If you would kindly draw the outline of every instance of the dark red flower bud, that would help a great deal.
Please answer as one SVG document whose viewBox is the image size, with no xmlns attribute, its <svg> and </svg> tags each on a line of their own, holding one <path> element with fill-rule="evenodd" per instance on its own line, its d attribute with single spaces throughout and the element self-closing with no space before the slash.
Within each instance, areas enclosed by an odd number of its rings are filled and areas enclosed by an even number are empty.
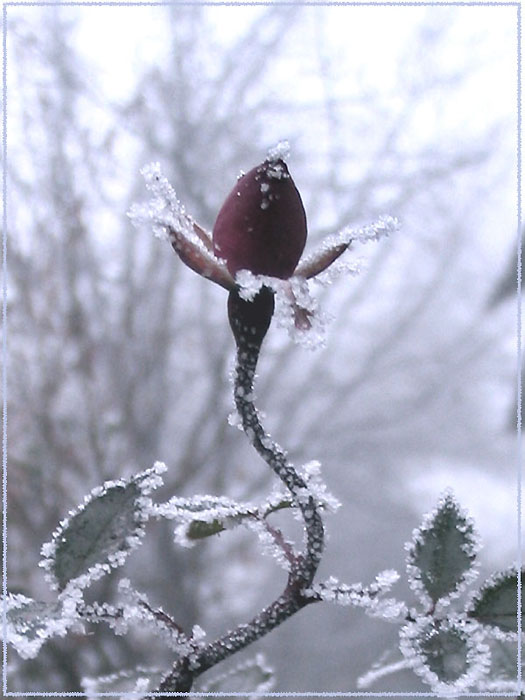
<svg viewBox="0 0 525 700">
<path fill-rule="evenodd" d="M 292 276 L 304 249 L 307 233 L 305 211 L 298 191 L 283 160 L 276 159 L 266 161 L 242 176 L 226 199 L 218 215 L 213 231 L 214 252 L 217 257 L 225 259 L 228 270 L 233 276 L 243 268 L 253 273 L 286 279 Z"/>
</svg>

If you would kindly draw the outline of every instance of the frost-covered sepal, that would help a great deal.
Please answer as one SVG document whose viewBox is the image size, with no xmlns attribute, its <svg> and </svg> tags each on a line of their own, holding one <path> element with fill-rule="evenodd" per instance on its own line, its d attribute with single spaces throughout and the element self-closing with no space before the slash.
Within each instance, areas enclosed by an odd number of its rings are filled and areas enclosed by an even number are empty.
<svg viewBox="0 0 525 700">
<path fill-rule="evenodd" d="M 485 581 L 479 590 L 472 597 L 467 606 L 467 616 L 474 618 L 485 627 L 489 627 L 496 636 L 513 638 L 517 635 L 518 627 L 517 586 L 517 569 L 513 567 L 495 574 Z M 521 626 L 522 630 L 525 623 L 525 617 L 522 609 L 521 614 Z M 522 581 L 525 575 L 525 568 L 521 573 Z"/>
<path fill-rule="evenodd" d="M 78 614 L 78 608 L 80 600 L 80 592 L 76 591 L 70 594 L 59 596 L 56 602 L 51 603 L 36 601 L 19 594 L 15 595 L 10 594 L 1 602 L 5 605 L 6 619 L 6 637 L 4 641 L 14 647 L 20 656 L 25 659 L 36 657 L 44 643 L 54 637 L 63 637 L 74 626 L 82 627 Z M 0 629 L 0 637 L 4 636 Z"/>
<path fill-rule="evenodd" d="M 446 492 L 440 500 L 436 509 L 424 517 L 422 525 L 414 531 L 412 541 L 405 545 L 407 552 L 407 570 L 410 586 L 425 605 L 435 605 L 439 600 L 442 604 L 459 595 L 467 583 L 471 582 L 478 575 L 474 565 L 475 558 L 479 548 L 479 540 L 472 521 L 462 510 L 451 492 Z"/>
<path fill-rule="evenodd" d="M 273 670 L 268 667 L 262 654 L 258 654 L 255 658 L 244 662 L 238 665 L 232 670 L 211 679 L 199 688 L 199 692 L 212 693 L 249 693 L 251 698 L 255 698 L 271 689 L 274 683 L 274 677 Z"/>
<path fill-rule="evenodd" d="M 309 279 L 323 272 L 341 256 L 353 242 L 364 243 L 371 241 L 376 241 L 398 230 L 401 224 L 395 217 L 385 216 L 378 219 L 375 223 L 356 229 L 347 226 L 337 234 L 327 237 L 318 249 L 308 255 L 300 261 L 294 273 Z"/>
<path fill-rule="evenodd" d="M 140 544 L 151 509 L 151 499 L 147 497 L 150 492 L 162 484 L 161 474 L 167 469 L 163 463 L 157 462 L 152 468 L 130 478 L 107 482 L 102 486 L 95 488 L 79 507 L 63 520 L 53 534 L 51 542 L 44 544 L 42 548 L 43 560 L 39 563 L 47 572 L 52 587 L 61 590 L 70 587 L 84 588 L 113 569 L 123 564 L 130 552 Z"/>
<path fill-rule="evenodd" d="M 451 616 L 443 620 L 438 620 L 429 616 L 425 616 L 407 624 L 400 630 L 400 650 L 415 673 L 437 693 L 444 695 L 465 692 L 487 675 L 490 667 L 490 650 L 484 639 L 483 632 L 478 624 L 458 616 Z"/>
<path fill-rule="evenodd" d="M 166 673 L 156 668 L 149 668 L 137 667 L 137 668 L 122 670 L 113 674 L 97 677 L 84 677 L 80 682 L 88 700 L 93 700 L 103 694 L 110 694 L 114 697 L 119 697 L 123 700 L 132 697 L 137 700 L 156 688 Z"/>
</svg>

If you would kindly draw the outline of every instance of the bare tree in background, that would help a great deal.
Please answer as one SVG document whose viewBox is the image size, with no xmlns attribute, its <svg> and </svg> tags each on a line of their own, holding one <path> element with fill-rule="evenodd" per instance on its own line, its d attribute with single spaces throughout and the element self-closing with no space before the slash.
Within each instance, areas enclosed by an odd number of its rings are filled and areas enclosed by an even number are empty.
<svg viewBox="0 0 525 700">
<path fill-rule="evenodd" d="M 198 490 L 251 498 L 266 486 L 270 477 L 257 466 L 226 419 L 231 409 L 227 381 L 233 347 L 225 320 L 223 295 L 180 268 L 169 249 L 132 231 L 124 215 L 131 202 L 142 198 L 138 169 L 149 160 L 162 160 L 180 199 L 197 219 L 211 228 L 219 205 L 240 168 L 258 163 L 267 147 L 268 122 L 277 117 L 297 126 L 294 164 L 314 227 L 311 237 L 388 212 L 403 219 L 408 230 L 373 258 L 366 276 L 335 297 L 330 289 L 319 291 L 337 309 L 331 353 L 297 356 L 276 332 L 257 391 L 262 405 L 271 405 L 274 434 L 285 434 L 297 461 L 311 452 L 327 455 L 327 481 L 345 504 L 326 564 L 339 563 L 341 577 L 365 579 L 382 567 L 400 565 L 392 556 L 414 525 L 398 486 L 406 465 L 444 455 L 459 462 L 473 455 L 487 466 L 505 447 L 486 436 L 487 419 L 467 383 L 502 366 L 499 333 L 478 310 L 490 286 L 470 287 L 464 313 L 449 310 L 464 294 L 460 277 L 470 240 L 468 209 L 495 184 L 489 177 L 482 193 L 471 184 L 491 161 L 496 129 L 460 144 L 451 136 L 407 150 L 405 143 L 417 110 L 435 92 L 460 90 L 465 76 L 441 70 L 438 54 L 449 29 L 423 22 L 399 70 L 400 107 L 394 110 L 381 91 L 363 84 L 351 97 L 337 96 L 322 20 L 312 35 L 322 92 L 300 107 L 273 91 L 268 73 L 288 45 L 282 37 L 293 31 L 310 31 L 305 12 L 296 7 L 269 6 L 227 49 L 216 44 L 205 7 L 164 7 L 172 35 L 169 66 L 146 68 L 126 106 L 102 103 L 74 49 L 73 29 L 59 8 L 43 8 L 38 33 L 22 22 L 10 26 L 11 88 L 21 95 L 9 117 L 19 123 L 9 147 L 9 442 L 9 585 L 14 590 L 35 593 L 42 585 L 34 570 L 39 546 L 66 510 L 102 480 L 144 469 L 158 458 L 168 463 L 167 492 L 181 495 Z M 148 562 L 129 563 L 130 576 L 185 627 L 198 623 L 214 634 L 270 597 L 274 570 L 253 558 L 250 539 L 236 537 L 181 552 L 172 547 L 169 528 L 160 526 L 148 546 Z M 322 609 L 292 621 L 275 640 L 264 641 L 285 690 L 342 690 L 373 660 L 383 628 L 359 629 L 351 617 Z M 116 641 L 99 629 L 95 655 L 88 641 L 50 644 L 46 655 L 24 666 L 24 677 L 13 675 L 11 689 L 80 691 L 80 677 L 149 662 L 159 652 L 140 639 Z M 306 113 L 329 134 L 319 170 L 309 167 L 313 148 L 301 138 Z M 302 661 L 306 650 L 320 644 L 314 628 L 331 634 L 333 650 L 322 674 Z M 363 153 L 357 168 L 347 171 L 354 158 L 350 124 Z M 322 421 L 327 405 L 338 418 L 328 426 Z M 425 63 L 415 71 L 412 58 L 424 49 Z M 401 79 L 409 64 L 416 73 L 411 81 Z M 365 554 L 358 548 L 363 539 L 375 543 Z M 462 183 L 465 196 L 455 202 L 457 183 Z M 221 58 L 210 75 L 211 56 Z M 33 74 L 26 69 L 34 61 L 40 69 Z"/>
</svg>

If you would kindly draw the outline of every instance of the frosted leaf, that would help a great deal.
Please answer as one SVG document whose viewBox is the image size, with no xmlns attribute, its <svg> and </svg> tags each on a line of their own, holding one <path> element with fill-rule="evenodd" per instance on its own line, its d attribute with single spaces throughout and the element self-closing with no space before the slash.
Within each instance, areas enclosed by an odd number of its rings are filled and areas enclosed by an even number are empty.
<svg viewBox="0 0 525 700">
<path fill-rule="evenodd" d="M 48 603 L 36 601 L 21 595 L 8 594 L 5 600 L 7 637 L 5 641 L 13 646 L 22 658 L 27 659 L 36 657 L 44 643 L 54 637 L 63 637 L 73 626 L 80 632 L 81 626 L 78 610 L 81 601 L 79 591 L 72 594 L 58 596 L 56 603 Z"/>
<path fill-rule="evenodd" d="M 483 583 L 479 591 L 472 595 L 466 607 L 467 614 L 491 630 L 492 636 L 503 638 L 516 639 L 518 627 L 517 610 L 517 570 L 515 566 L 504 571 L 495 573 Z M 521 622 L 521 628 L 524 629 L 525 617 L 522 609 Z M 523 581 L 525 575 L 525 568 L 521 575 Z"/>
<path fill-rule="evenodd" d="M 178 522 L 175 532 L 175 541 L 183 546 L 189 547 L 194 545 L 196 540 L 213 535 L 240 524 L 247 518 L 260 517 L 257 509 L 251 504 L 240 504 L 226 497 L 221 497 L 206 495 L 197 495 L 190 498 L 174 497 L 164 504 L 156 504 L 153 508 L 152 512 L 155 516 L 174 520 Z"/>
<path fill-rule="evenodd" d="M 135 697 L 138 700 L 142 696 L 156 689 L 160 683 L 166 672 L 156 668 L 149 668 L 137 667 L 137 668 L 122 670 L 116 673 L 108 675 L 96 677 L 85 677 L 81 679 L 81 684 L 84 692 L 89 700 L 93 700 L 98 697 L 103 693 L 107 693 L 117 697 L 122 693 L 121 698 Z"/>
<path fill-rule="evenodd" d="M 161 474 L 167 467 L 158 461 L 153 467 L 127 480 L 108 481 L 101 487 L 96 487 L 78 508 L 70 512 L 54 532 L 50 542 L 43 545 L 41 566 L 46 570 L 48 580 L 55 589 L 64 590 L 66 586 L 84 588 L 115 568 L 122 565 L 130 552 L 141 543 L 151 504 L 148 494 L 162 484 Z"/>
<path fill-rule="evenodd" d="M 515 695 L 519 695 L 517 683 L 517 641 L 512 642 L 489 639 L 489 644 L 491 652 L 491 664 L 489 673 L 487 677 L 478 682 L 477 687 L 480 691 L 496 693 L 512 693 Z M 522 675 L 524 670 L 522 662 Z"/>
<path fill-rule="evenodd" d="M 485 643 L 481 628 L 477 623 L 469 622 L 463 618 L 452 616 L 445 620 L 436 620 L 430 617 L 421 617 L 414 622 L 408 623 L 400 632 L 400 650 L 416 674 L 437 693 L 444 695 L 453 695 L 464 693 L 486 676 L 490 668 L 490 649 Z"/>
<path fill-rule="evenodd" d="M 287 161 L 289 157 L 290 149 L 290 143 L 286 140 L 282 140 L 277 143 L 277 145 L 269 149 L 267 153 L 267 161 L 272 162 L 280 160 Z"/>
<path fill-rule="evenodd" d="M 478 573 L 473 564 L 480 547 L 479 537 L 475 531 L 473 523 L 462 510 L 451 492 L 447 490 L 441 498 L 436 509 L 429 514 L 425 515 L 421 526 L 414 531 L 412 541 L 404 546 L 407 551 L 407 570 L 410 586 L 424 604 L 429 606 L 437 601 L 446 602 L 460 594 L 468 584 L 474 580 Z"/>
<path fill-rule="evenodd" d="M 274 675 L 272 669 L 268 667 L 262 654 L 257 654 L 256 659 L 249 660 L 237 665 L 234 669 L 213 678 L 201 686 L 198 692 L 211 693 L 239 693 L 249 693 L 251 697 L 255 698 L 269 691 L 273 687 L 274 681 Z"/>
</svg>

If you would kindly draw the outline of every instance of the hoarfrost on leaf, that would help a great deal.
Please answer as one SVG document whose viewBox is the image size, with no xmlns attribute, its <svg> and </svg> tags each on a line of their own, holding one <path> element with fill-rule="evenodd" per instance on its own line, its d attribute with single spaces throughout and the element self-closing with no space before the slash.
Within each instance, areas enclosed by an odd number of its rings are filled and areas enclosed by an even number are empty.
<svg viewBox="0 0 525 700">
<path fill-rule="evenodd" d="M 114 568 L 122 565 L 131 551 L 140 544 L 152 502 L 145 496 L 163 483 L 160 475 L 165 469 L 165 465 L 157 461 L 153 467 L 127 480 L 109 481 L 93 490 L 79 507 L 61 522 L 53 534 L 52 541 L 42 547 L 43 560 L 39 563 L 47 572 L 48 579 L 53 587 L 63 591 L 67 587 L 84 588 Z"/>
<path fill-rule="evenodd" d="M 517 586 L 518 580 L 516 567 L 512 567 L 504 571 L 494 574 L 485 581 L 477 593 L 473 595 L 467 605 L 467 614 L 491 630 L 491 635 L 502 639 L 516 639 L 518 627 Z M 525 621 L 524 613 L 522 609 L 521 624 L 522 631 Z M 521 573 L 522 581 L 525 574 L 525 568 Z"/>
<path fill-rule="evenodd" d="M 6 631 L 7 637 L 4 641 L 13 646 L 22 658 L 27 659 L 36 657 L 44 643 L 54 637 L 64 637 L 70 628 L 81 626 L 81 622 L 77 611 L 80 601 L 79 591 L 75 593 L 61 594 L 55 603 L 48 603 L 36 601 L 21 595 L 8 594 L 5 600 L 6 620 Z"/>
<path fill-rule="evenodd" d="M 490 650 L 486 643 L 480 626 L 459 616 L 451 616 L 444 620 L 437 620 L 427 616 L 423 616 L 405 625 L 400 632 L 400 649 L 412 669 L 433 691 L 442 695 L 454 695 L 465 693 L 488 674 L 490 667 Z"/>
<path fill-rule="evenodd" d="M 447 491 L 441 498 L 436 509 L 424 517 L 422 525 L 413 532 L 413 541 L 405 545 L 407 552 L 407 570 L 410 586 L 424 604 L 429 606 L 438 602 L 447 602 L 461 593 L 467 584 L 474 580 L 478 573 L 474 565 L 475 558 L 480 546 L 479 539 L 471 519 L 463 512 L 452 493 Z"/>
<path fill-rule="evenodd" d="M 178 523 L 175 530 L 175 541 L 182 546 L 189 547 L 193 546 L 197 540 L 213 535 L 240 524 L 247 518 L 259 517 L 256 508 L 251 504 L 241 504 L 226 497 L 220 497 L 208 495 L 197 495 L 190 498 L 174 497 L 165 503 L 153 505 L 152 514 L 156 517 L 174 520 Z"/>
</svg>

